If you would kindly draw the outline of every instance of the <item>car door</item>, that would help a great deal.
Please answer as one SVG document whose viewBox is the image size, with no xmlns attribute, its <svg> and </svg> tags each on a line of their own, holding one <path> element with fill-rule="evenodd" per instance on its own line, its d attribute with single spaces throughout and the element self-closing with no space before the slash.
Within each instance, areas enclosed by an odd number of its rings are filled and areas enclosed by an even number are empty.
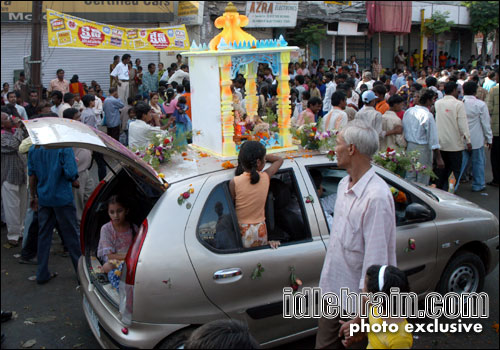
<svg viewBox="0 0 500 350">
<path fill-rule="evenodd" d="M 234 176 L 234 172 L 212 175 L 203 187 L 193 208 L 185 233 L 186 246 L 192 263 L 204 291 L 208 298 L 231 318 L 239 319 L 247 323 L 252 333 L 261 344 L 267 343 L 317 326 L 317 319 L 283 319 L 283 288 L 291 286 L 291 268 L 295 269 L 296 277 L 302 280 L 303 286 L 314 287 L 318 286 L 321 268 L 324 259 L 325 247 L 320 237 L 314 212 L 311 206 L 306 204 L 304 198 L 309 194 L 294 162 L 286 160 L 281 171 L 294 179 L 298 193 L 304 222 L 308 224 L 307 231 L 311 231 L 306 239 L 283 244 L 275 250 L 267 246 L 243 250 L 240 237 L 237 245 L 213 243 L 219 239 L 218 235 L 225 231 L 220 227 L 224 221 L 233 226 L 237 239 L 239 235 L 232 200 L 226 183 Z M 251 275 L 259 271 L 259 265 L 262 269 L 259 277 L 253 279 Z"/>
<path fill-rule="evenodd" d="M 123 166 L 133 171 L 138 172 L 152 184 L 159 189 L 165 190 L 165 181 L 159 177 L 156 171 L 126 147 L 116 140 L 104 133 L 80 122 L 68 119 L 48 117 L 23 121 L 31 138 L 33 145 L 51 148 L 74 147 L 87 149 L 99 152 L 109 157 L 118 162 Z"/>
<path fill-rule="evenodd" d="M 435 223 L 433 219 L 416 223 L 406 222 L 400 218 L 397 222 L 396 239 L 396 250 L 398 267 L 407 274 L 412 291 L 418 294 L 421 294 L 434 289 L 434 285 L 429 284 L 429 277 L 435 273 L 437 252 L 437 231 Z M 330 168 L 329 173 L 340 178 L 348 174 L 344 170 L 336 168 L 336 163 L 329 161 L 326 156 L 316 156 L 311 158 L 305 158 L 297 159 L 297 163 L 304 177 L 306 185 L 313 196 L 315 200 L 315 209 L 318 219 L 321 235 L 327 247 L 329 243 L 329 232 L 320 202 L 318 199 L 315 186 L 311 179 L 308 171 L 312 168 Z M 421 197 L 423 196 L 415 187 L 382 168 L 375 166 L 375 170 L 379 176 L 386 181 L 389 187 L 395 187 L 399 190 L 404 191 L 410 200 L 425 205 L 432 211 L 432 209 Z M 412 241 L 414 245 L 410 244 Z"/>
</svg>

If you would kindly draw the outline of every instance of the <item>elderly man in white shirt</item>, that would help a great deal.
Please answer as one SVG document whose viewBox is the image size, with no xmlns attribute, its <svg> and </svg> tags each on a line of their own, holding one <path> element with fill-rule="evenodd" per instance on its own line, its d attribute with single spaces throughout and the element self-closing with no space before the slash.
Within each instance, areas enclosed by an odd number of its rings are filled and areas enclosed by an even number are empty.
<svg viewBox="0 0 500 350">
<path fill-rule="evenodd" d="M 408 144 L 407 151 L 419 151 L 420 155 L 419 162 L 428 168 L 432 169 L 433 163 L 433 155 L 437 163 L 438 168 L 443 168 L 444 164 L 440 152 L 440 147 L 436 124 L 433 116 L 429 109 L 431 108 L 434 102 L 435 93 L 429 89 L 424 89 L 420 91 L 419 100 L 419 104 L 408 109 L 403 116 L 403 127 L 405 138 Z M 406 179 L 427 185 L 429 184 L 430 177 L 420 173 L 410 172 L 406 174 Z"/>
<path fill-rule="evenodd" d="M 143 102 L 139 102 L 134 108 L 136 115 L 136 120 L 132 121 L 129 125 L 129 148 L 133 149 L 137 149 L 145 147 L 151 143 L 151 139 L 157 134 L 166 133 L 164 130 L 169 128 L 171 124 L 170 122 L 162 127 L 157 126 L 153 126 L 149 124 L 153 118 L 151 111 L 151 107 L 147 104 Z"/>
<path fill-rule="evenodd" d="M 356 87 L 356 92 L 361 93 L 360 87 L 364 84 L 367 86 L 368 90 L 371 90 L 375 81 L 372 78 L 372 73 L 369 71 L 365 71 L 362 76 L 362 80 L 358 82 L 357 86 Z"/>
<path fill-rule="evenodd" d="M 122 62 L 118 63 L 110 74 L 110 75 L 114 80 L 118 89 L 118 93 L 119 99 L 123 102 L 121 103 L 126 103 L 129 96 L 129 69 L 128 64 L 131 59 L 131 54 L 124 54 L 122 57 Z"/>
<path fill-rule="evenodd" d="M 377 152 L 379 145 L 377 132 L 362 120 L 353 120 L 347 124 L 338 136 L 335 150 L 338 166 L 347 170 L 348 175 L 341 180 L 338 186 L 333 223 L 324 264 L 321 274 L 320 285 L 323 294 L 332 293 L 338 296 L 341 308 L 349 312 L 358 311 L 362 306 L 355 303 L 349 307 L 340 292 L 341 288 L 348 287 L 350 292 L 358 293 L 363 289 L 366 270 L 373 265 L 397 265 L 396 256 L 396 228 L 394 200 L 387 183 L 377 175 L 371 164 L 371 157 Z M 340 316 L 332 319 L 324 318 L 319 319 L 316 341 L 316 348 L 341 348 L 341 340 L 339 336 Z M 352 322 L 359 322 L 359 318 L 342 325 L 342 329 L 349 327 Z"/>
<path fill-rule="evenodd" d="M 486 103 L 480 100 L 475 97 L 478 86 L 475 82 L 468 82 L 463 85 L 464 91 L 464 96 L 463 101 L 465 108 L 469 129 L 472 148 L 471 152 L 464 151 L 464 157 L 462 167 L 462 174 L 467 164 L 470 157 L 472 161 L 472 172 L 473 176 L 472 191 L 477 192 L 485 189 L 485 155 L 484 146 L 486 142 L 488 148 L 491 149 L 493 139 L 493 135 L 491 127 L 490 116 Z"/>
</svg>

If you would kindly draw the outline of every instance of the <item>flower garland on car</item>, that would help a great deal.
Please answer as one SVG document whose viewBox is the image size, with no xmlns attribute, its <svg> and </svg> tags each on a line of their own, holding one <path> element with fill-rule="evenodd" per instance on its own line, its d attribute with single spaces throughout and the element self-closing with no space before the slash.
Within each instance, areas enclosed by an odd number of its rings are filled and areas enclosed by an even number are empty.
<svg viewBox="0 0 500 350">
<path fill-rule="evenodd" d="M 186 150 L 186 145 L 182 145 L 182 141 L 189 136 L 181 135 L 181 137 L 176 137 L 168 132 L 156 134 L 152 137 L 147 147 L 135 148 L 133 150 L 137 156 L 141 158 L 157 171 L 160 165 L 170 160 L 173 154 L 182 152 Z"/>
<path fill-rule="evenodd" d="M 408 152 L 403 149 L 395 150 L 388 147 L 385 152 L 379 152 L 374 157 L 374 162 L 397 175 L 404 178 L 407 172 L 414 172 L 418 174 L 428 175 L 432 178 L 438 178 L 431 169 L 419 162 L 420 152 L 416 151 L 412 151 Z"/>
</svg>

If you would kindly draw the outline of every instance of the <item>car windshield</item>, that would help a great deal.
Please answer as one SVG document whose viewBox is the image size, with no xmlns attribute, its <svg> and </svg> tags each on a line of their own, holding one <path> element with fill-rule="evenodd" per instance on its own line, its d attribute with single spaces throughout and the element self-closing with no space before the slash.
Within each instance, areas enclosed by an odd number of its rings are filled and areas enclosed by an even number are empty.
<svg viewBox="0 0 500 350">
<path fill-rule="evenodd" d="M 436 201 L 439 202 L 439 198 L 435 195 L 429 190 L 427 189 L 423 186 L 417 183 L 412 181 L 407 181 L 419 189 L 431 198 Z"/>
</svg>

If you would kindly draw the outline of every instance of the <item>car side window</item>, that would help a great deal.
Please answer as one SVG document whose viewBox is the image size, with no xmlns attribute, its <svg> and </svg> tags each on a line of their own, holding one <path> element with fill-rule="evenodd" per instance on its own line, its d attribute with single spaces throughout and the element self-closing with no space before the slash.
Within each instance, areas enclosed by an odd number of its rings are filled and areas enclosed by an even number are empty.
<svg viewBox="0 0 500 350">
<path fill-rule="evenodd" d="M 267 234 L 269 241 L 279 240 L 282 245 L 284 244 L 311 240 L 310 227 L 296 179 L 292 169 L 283 169 L 271 178 L 265 209 Z M 198 239 L 207 247 L 219 253 L 226 253 L 259 249 L 269 248 L 269 245 L 249 248 L 243 248 L 239 227 L 233 202 L 229 190 L 229 181 L 225 181 L 214 188 L 206 201 L 199 220 L 197 230 Z"/>
<path fill-rule="evenodd" d="M 229 195 L 226 181 L 216 186 L 208 198 L 203 210 L 198 224 L 197 233 L 199 239 L 208 246 L 217 250 L 226 251 L 231 251 L 238 250 L 241 246 L 241 240 L 238 236 L 238 232 L 235 221 L 233 217 L 232 210 L 233 205 Z"/>
<path fill-rule="evenodd" d="M 345 170 L 330 166 L 318 166 L 314 167 L 307 167 L 307 170 L 316 190 L 328 228 L 329 232 L 331 231 L 331 227 L 333 223 L 334 210 L 337 197 L 337 193 L 339 182 L 348 174 Z"/>
<path fill-rule="evenodd" d="M 387 184 L 394 198 L 396 221 L 396 225 L 399 226 L 432 220 L 434 217 L 434 213 L 430 207 L 417 197 L 393 182 L 381 176 L 381 177 Z M 428 215 L 426 216 L 426 211 Z"/>
</svg>

